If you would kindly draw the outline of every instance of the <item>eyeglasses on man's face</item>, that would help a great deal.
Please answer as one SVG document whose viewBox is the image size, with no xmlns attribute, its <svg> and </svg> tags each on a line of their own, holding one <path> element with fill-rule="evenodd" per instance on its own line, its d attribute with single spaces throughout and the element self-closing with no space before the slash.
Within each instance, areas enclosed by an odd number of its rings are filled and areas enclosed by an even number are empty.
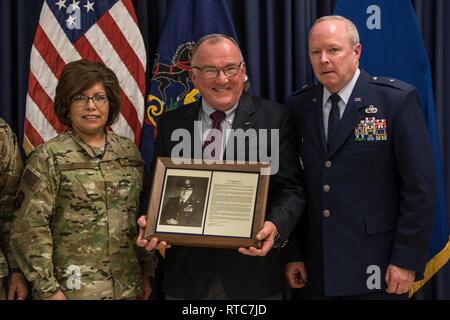
<svg viewBox="0 0 450 320">
<path fill-rule="evenodd" d="M 99 106 L 105 104 L 108 100 L 108 99 L 107 95 L 103 94 L 97 94 L 91 97 L 83 95 L 79 94 L 81 95 L 76 95 L 71 98 L 71 102 L 75 104 L 82 105 L 87 105 L 91 99 L 93 100 L 94 104 L 98 105 Z"/>
<path fill-rule="evenodd" d="M 208 67 L 191 66 L 193 67 L 191 68 L 201 71 L 205 79 L 214 79 L 218 77 L 221 71 L 223 72 L 225 76 L 230 77 L 237 75 L 239 71 L 241 66 L 244 62 L 245 61 L 241 61 L 239 64 L 229 65 L 222 68 Z"/>
</svg>

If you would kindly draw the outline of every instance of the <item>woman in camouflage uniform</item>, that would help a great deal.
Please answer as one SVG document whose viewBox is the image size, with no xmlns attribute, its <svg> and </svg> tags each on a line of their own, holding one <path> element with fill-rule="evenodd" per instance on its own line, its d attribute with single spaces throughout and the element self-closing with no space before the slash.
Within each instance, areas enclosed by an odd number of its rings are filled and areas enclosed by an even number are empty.
<svg viewBox="0 0 450 320">
<path fill-rule="evenodd" d="M 33 295 L 40 298 L 61 299 L 124 299 L 147 298 L 151 291 L 147 277 L 154 273 L 155 264 L 153 256 L 137 250 L 134 241 L 138 232 L 136 223 L 139 198 L 143 181 L 143 163 L 138 149 L 133 142 L 106 130 L 117 118 L 120 112 L 120 89 L 116 75 L 103 64 L 81 60 L 66 64 L 56 89 L 55 112 L 60 122 L 68 126 L 68 130 L 43 144 L 32 153 L 23 174 L 18 194 L 20 205 L 11 237 L 11 246 L 19 265 L 28 279 L 33 282 Z"/>
<path fill-rule="evenodd" d="M 23 169 L 16 138 L 8 124 L 2 119 L 0 119 L 0 300 L 9 299 L 23 299 L 28 295 L 28 290 L 26 282 L 16 264 L 9 246 L 10 229 L 14 216 L 14 199 L 19 183 L 21 174 Z"/>
</svg>

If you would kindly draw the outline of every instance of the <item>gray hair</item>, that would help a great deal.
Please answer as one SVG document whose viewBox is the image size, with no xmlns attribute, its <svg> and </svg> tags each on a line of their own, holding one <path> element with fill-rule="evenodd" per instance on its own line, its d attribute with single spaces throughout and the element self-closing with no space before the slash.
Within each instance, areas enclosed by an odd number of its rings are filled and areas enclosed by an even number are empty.
<svg viewBox="0 0 450 320">
<path fill-rule="evenodd" d="M 227 35 L 221 34 L 209 34 L 202 37 L 197 41 L 195 45 L 191 50 L 191 62 L 193 59 L 195 54 L 202 43 L 207 42 L 211 44 L 215 44 L 220 42 L 224 40 L 224 39 L 228 40 L 234 44 L 239 51 L 241 59 L 242 60 L 244 60 L 243 57 L 242 53 L 238 44 L 236 40 L 232 37 Z"/>
<path fill-rule="evenodd" d="M 350 20 L 342 16 L 338 15 L 331 15 L 327 16 L 324 16 L 316 20 L 312 26 L 309 32 L 309 36 L 310 38 L 311 32 L 315 26 L 319 23 L 323 21 L 328 21 L 332 20 L 341 21 L 345 23 L 347 28 L 347 34 L 351 45 L 354 46 L 360 42 L 359 34 L 357 29 L 354 23 Z"/>
</svg>

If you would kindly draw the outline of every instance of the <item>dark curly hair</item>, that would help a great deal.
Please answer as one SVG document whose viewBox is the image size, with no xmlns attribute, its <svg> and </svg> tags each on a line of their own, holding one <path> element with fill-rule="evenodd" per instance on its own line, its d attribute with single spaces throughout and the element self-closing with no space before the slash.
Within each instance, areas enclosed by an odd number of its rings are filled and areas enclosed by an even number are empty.
<svg viewBox="0 0 450 320">
<path fill-rule="evenodd" d="M 120 111 L 120 88 L 118 79 L 114 72 L 102 63 L 98 62 L 93 62 L 86 60 L 78 60 L 67 64 L 63 69 L 56 90 L 54 105 L 55 112 L 60 122 L 65 125 L 71 126 L 71 121 L 69 116 L 71 101 L 74 96 L 81 94 L 100 82 L 105 88 L 109 103 L 109 112 L 107 121 L 105 125 L 110 126 L 116 121 Z"/>
</svg>

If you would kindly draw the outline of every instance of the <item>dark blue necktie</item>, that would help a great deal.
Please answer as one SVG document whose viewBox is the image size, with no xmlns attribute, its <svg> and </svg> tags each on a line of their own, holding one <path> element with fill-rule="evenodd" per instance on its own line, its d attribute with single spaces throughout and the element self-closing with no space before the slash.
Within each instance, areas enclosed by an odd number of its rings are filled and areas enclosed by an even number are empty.
<svg viewBox="0 0 450 320">
<path fill-rule="evenodd" d="M 336 130 L 338 126 L 340 119 L 340 113 L 338 103 L 340 99 L 339 95 L 335 94 L 330 95 L 331 105 L 332 103 L 331 108 L 329 115 L 328 122 L 328 126 L 327 143 L 329 151 L 331 147 L 336 134 Z"/>
</svg>

